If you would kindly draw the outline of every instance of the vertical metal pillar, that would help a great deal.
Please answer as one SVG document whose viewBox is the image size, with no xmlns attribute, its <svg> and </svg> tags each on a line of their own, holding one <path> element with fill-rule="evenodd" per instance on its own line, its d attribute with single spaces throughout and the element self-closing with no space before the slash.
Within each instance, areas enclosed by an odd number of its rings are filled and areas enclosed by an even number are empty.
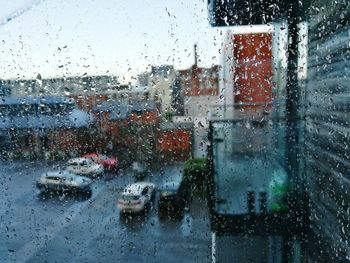
<svg viewBox="0 0 350 263">
<path fill-rule="evenodd" d="M 297 187 L 299 174 L 298 176 L 299 169 L 298 160 L 299 132 L 299 118 L 298 109 L 300 106 L 300 100 L 298 84 L 298 77 L 297 73 L 298 65 L 298 24 L 299 20 L 298 13 L 298 1 L 289 1 L 287 15 L 288 13 L 288 59 L 287 76 L 286 99 L 286 166 L 289 177 L 290 184 L 293 188 Z"/>
<path fill-rule="evenodd" d="M 298 25 L 300 21 L 300 5 L 298 0 L 290 0 L 287 4 L 288 37 L 288 57 L 287 76 L 286 99 L 286 168 L 288 175 L 290 190 L 291 190 L 288 196 L 290 216 L 295 219 L 300 216 L 299 210 L 301 207 L 299 201 L 295 197 L 301 186 L 299 161 L 300 155 L 300 142 L 299 133 L 300 123 L 299 108 L 301 99 L 298 84 L 298 34 L 299 30 Z M 283 238 L 283 262 L 293 262 L 293 237 L 289 235 L 284 237 Z"/>
</svg>

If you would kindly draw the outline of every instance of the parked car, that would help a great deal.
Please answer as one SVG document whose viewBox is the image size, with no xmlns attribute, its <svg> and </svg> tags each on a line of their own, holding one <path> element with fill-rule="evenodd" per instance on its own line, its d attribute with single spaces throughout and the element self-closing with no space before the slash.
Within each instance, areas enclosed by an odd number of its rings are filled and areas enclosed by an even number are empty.
<svg viewBox="0 0 350 263">
<path fill-rule="evenodd" d="M 119 163 L 117 158 L 113 156 L 107 156 L 103 154 L 95 153 L 89 153 L 82 156 L 85 158 L 91 158 L 95 163 L 100 164 L 107 170 L 110 171 L 117 171 Z"/>
<path fill-rule="evenodd" d="M 155 184 L 146 182 L 141 182 L 137 183 L 131 184 L 125 188 L 120 197 L 117 204 L 118 207 L 122 213 L 129 212 L 133 212 L 135 213 L 143 211 L 150 203 L 153 199 L 155 194 Z"/>
<path fill-rule="evenodd" d="M 54 171 L 45 173 L 38 178 L 36 182 L 37 187 L 41 193 L 48 192 L 67 192 L 65 191 L 80 193 L 84 193 L 91 194 L 91 190 L 90 185 L 92 181 L 89 178 L 77 175 L 67 171 Z"/>
<path fill-rule="evenodd" d="M 95 163 L 91 158 L 86 158 L 80 157 L 82 158 L 74 158 L 69 160 L 66 167 L 66 170 L 73 173 L 90 177 L 95 177 L 103 175 L 104 171 L 104 167 L 100 164 Z"/>
<path fill-rule="evenodd" d="M 182 214 L 187 201 L 189 195 L 188 192 L 189 192 L 186 186 L 183 181 L 182 176 L 175 179 L 167 182 L 160 186 L 159 190 L 159 194 L 158 205 L 160 215 L 161 217 L 164 213 L 173 214 Z"/>
</svg>

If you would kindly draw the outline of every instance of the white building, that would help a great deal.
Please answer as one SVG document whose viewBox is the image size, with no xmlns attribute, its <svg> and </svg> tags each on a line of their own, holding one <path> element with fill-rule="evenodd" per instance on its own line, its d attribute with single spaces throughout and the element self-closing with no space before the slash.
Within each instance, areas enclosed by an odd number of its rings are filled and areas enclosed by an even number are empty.
<svg viewBox="0 0 350 263">
<path fill-rule="evenodd" d="M 172 85 L 174 81 L 176 76 L 174 68 L 172 65 L 164 65 L 162 66 L 152 66 L 152 69 L 148 79 L 149 93 L 149 98 L 155 101 L 160 103 L 161 107 L 161 112 L 171 111 L 173 110 L 171 105 L 172 103 Z"/>
</svg>

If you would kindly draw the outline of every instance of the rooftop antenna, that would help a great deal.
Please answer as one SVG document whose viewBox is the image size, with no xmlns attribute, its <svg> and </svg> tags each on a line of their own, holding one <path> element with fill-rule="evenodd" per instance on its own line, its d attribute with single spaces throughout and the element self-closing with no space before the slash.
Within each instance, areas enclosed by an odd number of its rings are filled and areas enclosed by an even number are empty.
<svg viewBox="0 0 350 263">
<path fill-rule="evenodd" d="M 197 68 L 198 63 L 198 59 L 197 48 L 197 44 L 195 44 L 194 47 L 194 52 L 195 62 L 194 64 Z"/>
</svg>

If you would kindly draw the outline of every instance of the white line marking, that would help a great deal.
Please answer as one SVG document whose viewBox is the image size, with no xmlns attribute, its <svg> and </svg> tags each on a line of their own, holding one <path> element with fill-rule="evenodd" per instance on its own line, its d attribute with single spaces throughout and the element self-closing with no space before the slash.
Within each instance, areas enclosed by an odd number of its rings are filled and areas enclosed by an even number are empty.
<svg viewBox="0 0 350 263">
<path fill-rule="evenodd" d="M 212 259 L 212 263 L 216 263 L 216 233 L 214 232 L 212 232 L 212 247 L 211 251 L 212 253 L 211 255 Z"/>
</svg>

